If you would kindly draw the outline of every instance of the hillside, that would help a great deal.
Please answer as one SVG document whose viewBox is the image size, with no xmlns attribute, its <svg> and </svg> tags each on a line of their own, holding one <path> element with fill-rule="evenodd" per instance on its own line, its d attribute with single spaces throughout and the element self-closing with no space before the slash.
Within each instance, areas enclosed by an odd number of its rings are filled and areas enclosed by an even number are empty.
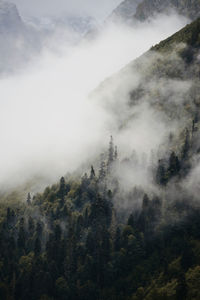
<svg viewBox="0 0 200 300">
<path fill-rule="evenodd" d="M 196 300 L 200 299 L 200 212 L 198 171 L 200 150 L 199 138 L 200 118 L 199 112 L 200 102 L 199 76 L 200 72 L 199 56 L 200 46 L 200 18 L 169 38 L 154 47 L 111 78 L 107 80 L 94 92 L 96 101 L 112 97 L 113 105 L 108 107 L 119 122 L 118 131 L 126 134 L 127 130 L 133 132 L 138 121 L 141 135 L 152 126 L 158 136 L 164 131 L 158 145 L 153 149 L 151 157 L 145 157 L 141 149 L 124 157 L 111 136 L 107 150 L 82 174 L 77 173 L 62 177 L 59 182 L 34 195 L 28 194 L 26 199 L 20 199 L 20 193 L 14 193 L 1 197 L 0 205 L 0 299 L 11 300 L 106 300 L 110 299 L 115 300 Z M 154 137 L 146 134 L 146 140 Z M 147 122 L 147 127 L 142 127 L 143 122 Z M 129 141 L 136 138 L 133 134 Z"/>
<path fill-rule="evenodd" d="M 194 20 L 200 17 L 200 1 L 198 0 L 142 0 L 138 1 L 132 0 L 124 0 L 114 11 L 112 16 L 116 18 L 118 17 L 129 22 L 135 20 L 144 21 L 155 16 L 157 13 L 161 14 L 169 14 L 172 10 L 177 12 L 180 15 L 189 18 L 190 20 Z"/>
<path fill-rule="evenodd" d="M 139 20 L 144 20 L 154 16 L 157 13 L 167 13 L 171 9 L 175 10 L 178 14 L 186 17 L 190 19 L 190 20 L 194 20 L 200 16 L 200 1 L 198 0 L 177 0 L 179 1 L 173 0 L 144 0 L 143 2 L 138 5 L 137 10 L 135 14 L 135 18 Z"/>
</svg>

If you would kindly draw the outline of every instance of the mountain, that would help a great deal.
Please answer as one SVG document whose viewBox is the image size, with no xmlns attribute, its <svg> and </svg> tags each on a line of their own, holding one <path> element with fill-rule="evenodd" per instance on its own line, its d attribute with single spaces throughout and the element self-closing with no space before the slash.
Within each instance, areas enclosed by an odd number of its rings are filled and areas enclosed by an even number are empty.
<svg viewBox="0 0 200 300">
<path fill-rule="evenodd" d="M 17 6 L 13 4 L 8 2 L 1 1 L 0 4 L 0 31 L 1 33 L 6 32 L 11 32 L 16 31 L 14 32 L 21 30 L 24 26 L 24 25 L 18 11 L 16 7 Z"/>
<path fill-rule="evenodd" d="M 200 66 L 199 62 L 200 44 L 200 18 L 177 33 L 155 46 L 111 78 L 107 80 L 94 92 L 97 100 L 113 98 L 109 108 L 118 120 L 118 132 L 124 132 L 128 143 L 137 138 L 137 142 L 147 143 L 148 148 L 154 136 L 149 134 L 149 127 L 153 127 L 154 135 L 159 135 L 163 132 L 162 138 L 149 159 L 144 156 L 140 148 L 137 156 L 134 152 L 129 156 L 119 152 L 111 135 L 108 147 L 105 151 L 83 175 L 78 173 L 62 177 L 60 181 L 46 188 L 43 193 L 28 194 L 26 198 L 18 191 L 0 196 L 0 298 L 16 300 L 30 299 L 39 300 L 106 300 L 110 299 L 117 300 L 200 300 L 200 213 L 199 190 L 200 134 L 200 91 L 199 82 Z M 137 135 L 133 133 L 137 123 L 141 129 Z M 133 135 L 126 135 L 128 129 Z M 142 127 L 145 122 L 148 126 Z"/>
<path fill-rule="evenodd" d="M 130 22 L 136 20 L 140 21 L 144 21 L 152 17 L 156 14 L 166 14 L 171 12 L 172 10 L 176 12 L 180 15 L 189 18 L 190 20 L 194 20 L 200 17 L 200 0 L 142 0 L 138 1 L 132 0 L 125 0 L 116 8 L 112 14 L 112 18 L 121 18 Z"/>
<path fill-rule="evenodd" d="M 136 9 L 137 9 L 139 2 L 140 4 L 142 0 L 126 0 L 119 4 L 119 5 L 113 12 L 109 18 L 109 20 L 127 20 L 132 19 L 133 15 L 136 13 Z"/>
<path fill-rule="evenodd" d="M 194 20 L 200 17 L 200 1 L 198 0 L 148 0 L 144 0 L 143 2 L 138 5 L 135 15 L 135 18 L 142 21 L 147 19 L 151 17 L 157 13 L 166 13 L 170 11 L 171 9 L 175 11 L 180 15 L 184 16 L 190 19 L 190 20 Z"/>
<path fill-rule="evenodd" d="M 40 18 L 42 19 L 26 17 L 23 20 L 15 4 L 0 0 L 0 41 L 1 45 L 0 50 L 0 75 L 2 76 L 11 72 L 19 70 L 24 66 L 31 61 L 31 59 L 39 55 L 44 47 L 52 51 L 56 50 L 60 42 L 71 45 L 81 40 L 85 33 L 95 27 L 95 21 L 90 17 L 70 16 L 66 16 L 58 18 Z"/>
<path fill-rule="evenodd" d="M 41 38 L 37 31 L 31 26 L 30 26 L 23 21 L 17 9 L 16 5 L 8 2 L 0 1 L 0 41 L 1 45 L 0 50 L 0 74 L 8 73 L 16 69 L 29 60 L 31 56 L 35 54 L 41 47 Z"/>
<path fill-rule="evenodd" d="M 43 31 L 43 30 L 47 30 L 47 31 L 52 33 L 60 29 L 65 30 L 70 30 L 78 34 L 83 35 L 94 27 L 96 26 L 96 22 L 94 18 L 87 16 L 83 17 L 78 15 L 65 15 L 67 16 L 53 17 L 43 17 L 39 18 L 31 17 L 27 17 L 25 18 L 26 22 L 31 24 L 37 28 Z"/>
</svg>

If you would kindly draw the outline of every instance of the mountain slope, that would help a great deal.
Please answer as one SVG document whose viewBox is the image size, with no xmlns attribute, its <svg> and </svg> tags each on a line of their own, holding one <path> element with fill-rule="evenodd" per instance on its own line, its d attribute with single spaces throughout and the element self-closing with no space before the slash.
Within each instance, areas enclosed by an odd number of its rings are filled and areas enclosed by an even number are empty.
<svg viewBox="0 0 200 300">
<path fill-rule="evenodd" d="M 111 136 L 108 149 L 83 176 L 78 175 L 62 177 L 58 183 L 46 188 L 44 192 L 19 200 L 20 194 L 6 195 L 7 202 L 0 201 L 0 293 L 1 299 L 23 300 L 27 299 L 40 300 L 106 300 L 110 299 L 117 300 L 198 300 L 200 296 L 199 288 L 200 268 L 200 215 L 199 192 L 199 173 L 191 174 L 200 160 L 199 110 L 200 104 L 199 80 L 200 68 L 199 60 L 200 44 L 199 38 L 200 30 L 200 18 L 171 37 L 161 43 L 130 64 L 115 76 L 104 82 L 95 93 L 99 95 L 99 99 L 112 97 L 110 108 L 120 121 L 118 131 L 123 131 L 126 126 L 134 131 L 135 123 L 131 126 L 133 120 L 138 120 L 145 109 L 145 115 L 139 123 L 141 140 L 145 143 L 142 133 L 154 124 L 156 134 L 165 129 L 164 125 L 172 130 L 170 137 L 167 130 L 154 156 L 148 164 L 140 149 L 139 158 L 134 153 L 124 158 L 123 153 L 119 154 Z M 137 136 L 127 135 L 128 144 Z M 131 185 L 123 185 L 124 180 L 126 184 L 129 176 Z M 137 177 L 142 177 L 142 181 L 137 185 Z M 143 172 L 144 168 L 148 170 L 146 179 Z M 147 120 L 148 127 L 141 126 Z M 197 179 L 197 188 L 192 184 Z M 150 141 L 153 136 L 146 136 Z M 155 118 L 157 123 L 152 123 Z"/>
<path fill-rule="evenodd" d="M 111 20 L 115 20 L 119 19 L 125 21 L 123 20 L 131 19 L 136 12 L 137 7 L 139 3 L 141 3 L 142 0 L 125 0 L 114 10 L 110 17 Z"/>
<path fill-rule="evenodd" d="M 199 110 L 200 102 L 200 96 L 199 76 L 200 70 L 199 59 L 200 43 L 199 39 L 200 29 L 200 18 L 169 38 L 154 47 L 149 51 L 131 63 L 114 76 L 103 83 L 94 93 L 94 97 L 100 102 L 102 98 L 107 100 L 107 109 L 109 109 L 118 123 L 118 129 L 121 135 L 129 133 L 133 139 L 137 132 L 134 128 L 140 129 L 137 125 L 147 122 L 146 131 L 151 127 L 151 119 L 148 120 L 150 113 L 156 122 L 155 126 L 162 128 L 161 133 L 159 129 L 152 134 L 150 129 L 148 134 L 154 136 L 160 134 L 162 137 L 159 142 L 159 146 L 155 155 L 158 160 L 163 160 L 163 167 L 168 168 L 170 152 L 174 150 L 181 160 L 186 142 L 193 146 L 187 150 L 191 160 L 195 159 L 199 152 L 200 142 L 199 138 L 200 118 Z M 166 182 L 170 181 L 170 177 L 167 172 L 163 175 Z M 154 144 L 150 143 L 149 147 L 154 148 Z M 141 118 L 141 123 L 136 120 Z M 132 132 L 128 130 L 132 127 Z M 109 94 L 112 90 L 112 96 Z"/>
<path fill-rule="evenodd" d="M 177 12 L 178 14 L 186 17 L 190 19 L 190 20 L 194 20 L 200 17 L 200 1 L 198 0 L 143 0 L 139 1 L 131 0 L 128 1 L 126 0 L 120 4 L 120 6 L 111 14 L 117 18 L 118 16 L 129 22 L 135 20 L 144 21 L 148 19 L 153 17 L 156 13 L 162 13 L 167 14 L 171 12 L 172 10 Z"/>
<path fill-rule="evenodd" d="M 200 1 L 198 0 L 149 0 L 145 0 L 140 4 L 138 5 L 137 10 L 135 16 L 135 18 L 139 20 L 143 20 L 147 19 L 151 17 L 157 13 L 166 13 L 171 9 L 175 10 L 178 14 L 186 17 L 192 20 L 194 20 L 200 16 Z"/>
</svg>

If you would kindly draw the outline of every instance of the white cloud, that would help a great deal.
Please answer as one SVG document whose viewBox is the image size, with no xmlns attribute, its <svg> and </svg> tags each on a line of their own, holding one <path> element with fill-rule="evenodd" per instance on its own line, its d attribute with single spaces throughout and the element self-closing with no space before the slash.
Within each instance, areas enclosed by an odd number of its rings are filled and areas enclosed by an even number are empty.
<svg viewBox="0 0 200 300">
<path fill-rule="evenodd" d="M 45 175 L 54 180 L 68 171 L 75 169 L 94 154 L 99 153 L 101 149 L 107 142 L 107 138 L 116 126 L 116 120 L 110 112 L 104 109 L 104 100 L 108 101 L 115 106 L 115 96 L 111 86 L 107 92 L 110 96 L 104 99 L 103 95 L 99 102 L 88 98 L 89 93 L 106 78 L 119 70 L 130 61 L 149 49 L 152 45 L 176 31 L 184 25 L 185 21 L 174 16 L 155 20 L 152 24 L 145 24 L 141 27 L 131 29 L 124 26 L 111 26 L 96 40 L 85 42 L 76 47 L 69 49 L 62 48 L 62 54 L 57 55 L 44 51 L 42 58 L 35 65 L 28 68 L 21 74 L 11 76 L 0 81 L 0 138 L 1 142 L 0 153 L 0 163 L 1 167 L 0 184 L 18 182 L 36 174 Z M 122 110 L 126 108 L 126 92 L 134 82 L 124 80 L 124 90 L 118 94 L 119 104 Z M 146 137 L 150 134 L 154 134 L 155 130 L 147 132 L 148 124 L 144 123 L 140 130 Z M 119 141 L 125 144 L 126 138 L 119 137 Z M 145 140 L 150 149 L 151 140 Z M 133 143 L 138 142 L 137 138 Z M 114 83 L 117 87 L 118 82 Z"/>
</svg>

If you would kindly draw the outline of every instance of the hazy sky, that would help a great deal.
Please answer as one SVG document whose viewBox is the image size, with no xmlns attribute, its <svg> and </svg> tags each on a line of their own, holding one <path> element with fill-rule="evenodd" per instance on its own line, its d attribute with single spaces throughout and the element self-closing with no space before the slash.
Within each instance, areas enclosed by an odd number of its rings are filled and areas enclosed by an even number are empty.
<svg viewBox="0 0 200 300">
<path fill-rule="evenodd" d="M 38 16 L 53 15 L 59 15 L 65 13 L 65 12 L 74 13 L 88 14 L 93 16 L 98 19 L 102 19 L 112 11 L 122 0 L 103 0 L 99 1 L 95 0 L 10 0 L 10 2 L 15 2 L 18 7 L 22 15 L 28 15 Z"/>
</svg>

